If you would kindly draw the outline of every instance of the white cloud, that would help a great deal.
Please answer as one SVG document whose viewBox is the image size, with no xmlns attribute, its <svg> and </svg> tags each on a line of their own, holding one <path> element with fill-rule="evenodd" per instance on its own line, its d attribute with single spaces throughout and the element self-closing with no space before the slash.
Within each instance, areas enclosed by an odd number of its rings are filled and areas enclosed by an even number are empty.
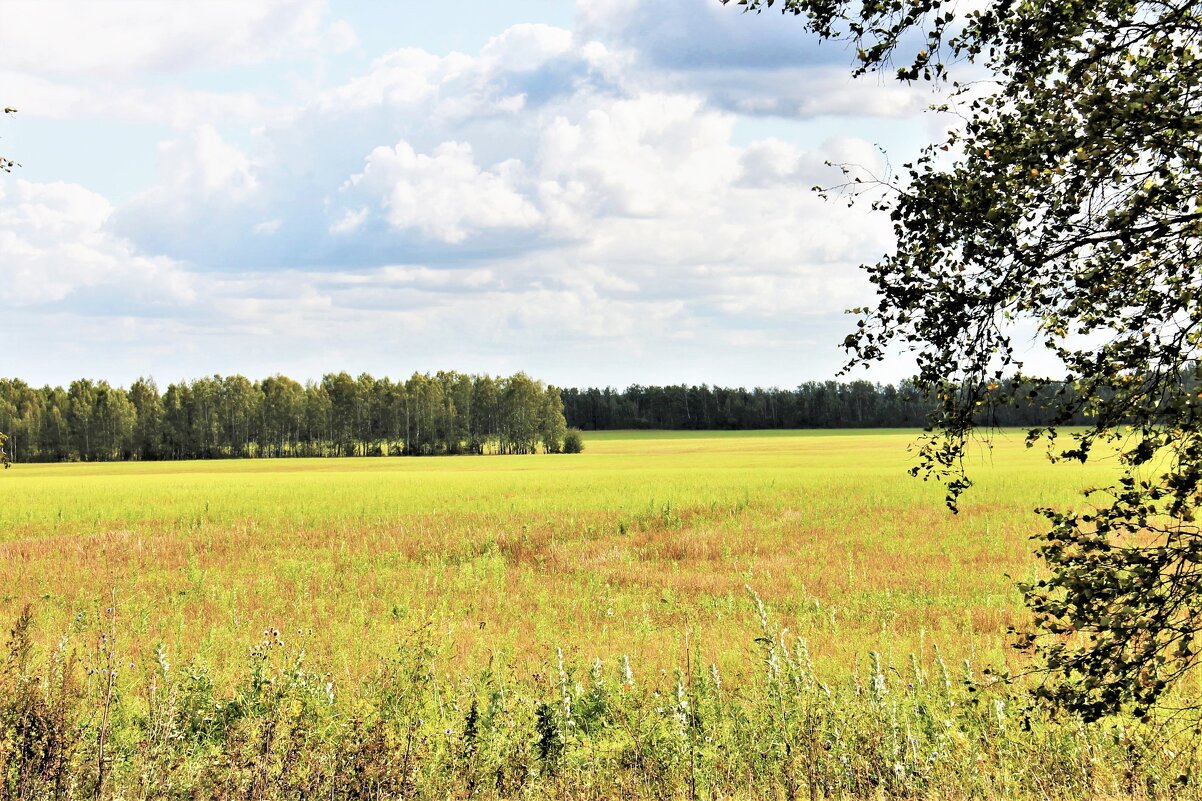
<svg viewBox="0 0 1202 801">
<path fill-rule="evenodd" d="M 258 121 L 273 113 L 271 106 L 249 91 L 212 91 L 189 89 L 177 86 L 131 86 L 114 83 L 80 84 L 9 70 L 0 70 L 0 85 L 4 86 L 4 104 L 20 109 L 22 116 L 56 120 L 100 119 L 165 125 L 175 129 L 188 129 L 218 120 L 225 123 Z"/>
<path fill-rule="evenodd" d="M 208 0 L 203 6 L 158 0 L 93 0 L 83 3 L 60 0 L 10 0 L 6 3 L 4 24 L 0 30 L 0 67 L 26 72 L 84 77 L 88 79 L 125 77 L 138 73 L 177 73 L 192 69 L 216 68 L 257 63 L 288 52 L 344 49 L 354 44 L 354 32 L 344 23 L 327 19 L 325 0 Z"/>
<path fill-rule="evenodd" d="M 138 194 L 114 214 L 112 226 L 117 232 L 138 242 L 149 252 L 169 252 L 179 258 L 188 258 L 190 251 L 179 244 L 188 243 L 197 247 L 213 247 L 223 238 L 236 239 L 241 229 L 257 237 L 280 230 L 282 209 L 247 209 L 261 192 L 256 166 L 247 155 L 229 143 L 210 125 L 202 125 L 183 138 L 160 143 L 158 147 L 159 183 Z M 260 221 L 255 226 L 248 225 L 247 216 Z"/>
<path fill-rule="evenodd" d="M 464 329 L 458 340 L 532 344 L 543 335 L 565 344 L 603 338 L 629 348 L 655 340 L 703 342 L 753 321 L 779 342 L 796 341 L 797 318 L 851 305 L 866 289 L 852 266 L 884 249 L 886 226 L 810 193 L 827 159 L 876 161 L 877 154 L 862 140 L 838 138 L 810 152 L 778 139 L 734 144 L 735 115 L 715 108 L 701 94 L 643 90 L 593 70 L 610 52 L 572 39 L 556 28 L 528 27 L 495 37 L 478 57 L 403 51 L 376 60 L 367 72 L 318 97 L 311 106 L 264 129 L 252 157 L 206 129 L 162 148 L 161 183 L 122 210 L 117 228 L 145 245 L 193 261 L 221 302 L 224 325 L 236 332 L 240 316 L 280 332 L 333 323 L 342 328 L 364 309 L 388 317 L 422 339 L 452 318 Z M 517 88 L 530 100 L 505 111 L 505 121 L 494 125 L 495 102 Z M 267 271 L 308 264 L 309 271 L 288 270 L 283 286 Z M 401 259 L 415 266 L 370 268 Z"/>
<path fill-rule="evenodd" d="M 740 114 L 808 118 L 834 114 L 864 116 L 901 117 L 915 114 L 931 103 L 930 89 L 883 81 L 876 74 L 853 79 L 850 74 L 855 55 L 840 42 L 822 42 L 805 30 L 801 19 L 772 9 L 761 14 L 742 14 L 737 4 L 723 5 L 713 0 L 660 0 L 650 3 L 627 0 L 578 0 L 579 35 L 602 40 L 614 48 L 626 50 L 628 60 L 637 66 L 645 84 L 666 91 L 703 93 L 709 103 Z"/>
<path fill-rule="evenodd" d="M 414 105 L 434 95 L 442 81 L 459 73 L 472 63 L 467 57 L 454 54 L 444 58 L 417 48 L 405 48 L 388 54 L 376 60 L 366 74 L 358 76 L 342 85 L 320 94 L 315 103 L 316 108 L 322 112 L 348 112 L 367 107 L 385 106 L 395 108 Z"/>
<path fill-rule="evenodd" d="M 159 150 L 162 177 L 166 186 L 181 194 L 204 197 L 210 197 L 219 193 L 226 199 L 238 202 L 256 189 L 257 181 L 249 158 L 236 148 L 225 141 L 212 125 L 202 125 L 186 139 L 162 143 Z"/>
<path fill-rule="evenodd" d="M 446 142 L 438 146 L 433 155 L 418 154 L 403 140 L 394 147 L 377 147 L 367 158 L 364 170 L 350 178 L 348 186 L 379 198 L 389 224 L 399 229 L 415 228 L 426 235 L 447 243 L 461 243 L 469 234 L 491 229 L 534 227 L 540 220 L 539 212 L 516 189 L 523 169 L 520 161 L 510 160 L 483 171 L 475 164 L 470 143 Z"/>
<path fill-rule="evenodd" d="M 543 24 L 519 24 L 511 27 L 489 41 L 481 50 L 480 61 L 486 70 L 511 73 L 537 70 L 547 63 L 569 54 L 573 47 L 573 35 L 571 31 Z"/>
<path fill-rule="evenodd" d="M 257 124 L 277 114 L 285 91 L 262 92 L 262 81 L 229 83 L 221 80 L 221 73 L 295 57 L 325 58 L 354 46 L 357 39 L 348 23 L 329 17 L 326 0 L 214 0 L 201 4 L 155 0 L 13 0 L 5 5 L 4 23 L 0 27 L 0 85 L 4 86 L 5 104 L 19 108 L 23 118 L 50 120 L 98 120 L 161 125 L 180 131 L 205 124 Z"/>
<path fill-rule="evenodd" d="M 633 0 L 577 0 L 578 29 L 582 37 L 610 42 L 639 51 L 650 62 L 661 68 L 685 71 L 725 68 L 775 69 L 825 63 L 849 63 L 850 55 L 837 46 L 819 46 L 797 17 L 781 15 L 776 9 L 764 14 L 744 14 L 738 4 L 724 6 L 715 0 L 658 0 L 652 3 Z"/>
<path fill-rule="evenodd" d="M 129 241 L 113 236 L 104 227 L 113 209 L 105 198 L 73 184 L 38 184 L 17 180 L 12 194 L 0 197 L 0 297 L 8 307 L 38 306 L 63 302 L 94 312 L 106 307 L 136 308 L 142 313 L 159 314 L 163 308 L 189 303 L 195 296 L 195 288 L 179 264 L 168 258 L 143 255 Z"/>
<path fill-rule="evenodd" d="M 541 192 L 550 204 L 574 203 L 588 218 L 597 215 L 652 216 L 681 210 L 702 196 L 718 190 L 738 173 L 737 152 L 730 142 L 733 119 L 707 111 L 698 97 L 646 94 L 636 98 L 598 104 L 576 121 L 557 116 L 542 132 L 539 151 L 539 169 L 544 181 Z M 556 216 L 563 220 L 561 209 Z"/>
<path fill-rule="evenodd" d="M 888 222 L 816 198 L 809 186 L 830 180 L 825 160 L 880 166 L 877 152 L 860 137 L 815 137 L 816 147 L 779 138 L 739 139 L 739 113 L 791 115 L 910 114 L 914 98 L 847 81 L 847 70 L 790 50 L 793 34 L 771 40 L 756 62 L 756 23 L 731 9 L 674 0 L 659 5 L 667 31 L 638 28 L 654 12 L 613 0 L 582 2 L 579 31 L 527 24 L 499 33 L 476 54 L 434 54 L 410 48 L 383 55 L 351 79 L 307 95 L 295 109 L 275 110 L 258 93 L 211 92 L 212 109 L 228 102 L 242 131 L 170 107 L 169 95 L 128 78 L 138 70 L 175 70 L 150 44 L 104 68 L 132 81 L 120 94 L 89 96 L 70 66 L 26 86 L 47 88 L 47 106 L 63 117 L 102 115 L 106 96 L 123 119 L 172 120 L 178 131 L 159 146 L 158 180 L 118 208 L 78 187 L 56 190 L 19 185 L 12 200 L 0 201 L 0 271 L 12 305 L 109 314 L 147 361 L 196 374 L 215 371 L 316 373 L 326 370 L 529 369 L 557 381 L 720 380 L 738 370 L 760 370 L 745 381 L 779 382 L 801 347 L 825 346 L 806 376 L 827 376 L 840 360 L 838 310 L 867 301 L 869 289 L 854 267 L 888 246 Z M 296 1 L 269 6 L 309 31 L 327 25 L 320 4 Z M 215 49 L 180 55 L 180 64 L 235 64 L 253 57 Z M 258 28 L 254 14 L 233 21 L 265 38 L 268 54 L 293 46 Z M 136 340 L 138 335 L 177 342 L 174 361 Z M 583 380 L 563 366 L 590 364 Z M 173 308 L 170 323 L 153 316 Z"/>
<path fill-rule="evenodd" d="M 350 234 L 359 230 L 367 220 L 371 211 L 366 207 L 361 207 L 357 209 L 345 211 L 342 217 L 338 220 L 329 226 L 330 233 L 338 235 L 345 234 Z"/>
</svg>

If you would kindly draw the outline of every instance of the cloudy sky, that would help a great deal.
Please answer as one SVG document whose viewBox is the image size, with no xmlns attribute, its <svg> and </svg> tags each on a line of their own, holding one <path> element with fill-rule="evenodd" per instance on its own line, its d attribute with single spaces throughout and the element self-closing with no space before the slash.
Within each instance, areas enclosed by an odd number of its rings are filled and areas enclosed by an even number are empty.
<svg viewBox="0 0 1202 801">
<path fill-rule="evenodd" d="M 842 311 L 872 298 L 856 267 L 889 247 L 887 221 L 814 195 L 813 184 L 838 182 L 825 160 L 884 169 L 877 143 L 899 164 L 931 137 L 927 95 L 875 79 L 851 80 L 847 50 L 810 40 L 791 17 L 745 15 L 714 0 L 399 0 L 389 3 L 310 0 L 208 0 L 196 3 L 124 0 L 7 0 L 0 35 L 0 103 L 20 109 L 0 121 L 0 151 L 22 165 L 0 181 L 0 373 L 40 384 L 87 376 L 125 383 L 143 374 L 164 382 L 218 372 L 315 378 L 337 369 L 403 377 L 418 369 L 505 373 L 522 370 L 559 385 L 699 382 L 783 386 L 834 376 L 849 323 Z M 892 381 L 910 371 L 900 359 L 868 377 Z"/>
</svg>

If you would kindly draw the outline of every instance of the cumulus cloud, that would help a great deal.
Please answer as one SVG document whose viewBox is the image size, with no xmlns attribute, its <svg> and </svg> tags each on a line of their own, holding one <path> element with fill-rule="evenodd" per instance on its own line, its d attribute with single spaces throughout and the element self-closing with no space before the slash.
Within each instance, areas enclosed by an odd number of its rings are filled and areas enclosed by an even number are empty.
<svg viewBox="0 0 1202 801">
<path fill-rule="evenodd" d="M 363 172 L 351 176 L 347 185 L 379 200 L 389 224 L 400 229 L 414 228 L 440 241 L 452 244 L 462 242 L 470 233 L 505 228 L 531 228 L 540 222 L 541 215 L 517 189 L 523 167 L 517 160 L 509 160 L 484 171 L 475 164 L 470 143 L 447 142 L 440 145 L 432 155 L 418 154 L 403 140 L 394 147 L 378 147 L 369 155 Z"/>
<path fill-rule="evenodd" d="M 191 302 L 195 296 L 195 288 L 186 272 L 171 258 L 144 255 L 133 244 L 104 230 L 113 208 L 105 198 L 76 185 L 62 183 L 38 184 L 17 180 L 13 189 L 0 197 L 0 301 L 8 307 L 68 306 L 89 312 L 137 309 L 137 313 L 155 315 Z"/>
<path fill-rule="evenodd" d="M 551 203 L 575 202 L 577 212 L 589 215 L 648 216 L 670 213 L 694 202 L 698 195 L 717 191 L 737 173 L 736 151 L 729 142 L 734 120 L 706 110 L 698 97 L 646 94 L 636 98 L 600 103 L 574 120 L 559 115 L 540 133 L 539 168 L 546 182 L 541 190 Z"/>
<path fill-rule="evenodd" d="M 90 0 L 84 4 L 67 0 L 13 0 L 5 5 L 4 25 L 0 26 L 0 85 L 4 85 L 5 105 L 20 108 L 23 117 L 50 120 L 99 120 L 168 126 L 179 131 L 219 120 L 224 124 L 257 124 L 279 112 L 279 97 L 251 90 L 246 84 L 218 81 L 212 86 L 198 86 L 197 74 L 215 75 L 293 57 L 323 58 L 349 49 L 358 41 L 348 23 L 330 17 L 326 0 L 215 0 L 200 5 L 152 0 Z"/>
<path fill-rule="evenodd" d="M 888 246 L 888 222 L 816 197 L 809 187 L 831 180 L 827 160 L 879 167 L 879 155 L 862 137 L 839 136 L 805 147 L 778 137 L 748 141 L 737 132 L 739 116 L 908 115 L 913 97 L 858 85 L 776 16 L 770 27 L 717 4 L 680 0 L 651 4 L 586 0 L 576 31 L 531 23 L 500 32 L 475 53 L 436 54 L 410 48 L 382 55 L 358 74 L 309 94 L 289 109 L 272 109 L 248 94 L 241 130 L 178 114 L 178 130 L 159 146 L 157 180 L 117 206 L 81 188 L 17 183 L 0 205 L 0 276 L 17 320 L 30 308 L 96 312 L 105 307 L 149 365 L 168 363 L 173 370 L 317 373 L 325 370 L 528 369 L 558 381 L 717 380 L 733 373 L 750 382 L 775 383 L 802 349 L 823 348 L 806 376 L 830 374 L 838 362 L 839 309 L 865 302 L 870 289 L 854 267 Z M 255 31 L 269 11 L 308 32 L 330 25 L 319 2 L 256 3 L 233 23 Z M 176 70 L 153 46 L 106 70 Z M 232 64 L 245 57 L 203 47 L 181 57 L 181 64 Z M 92 114 L 85 91 L 54 99 L 64 115 Z M 138 336 L 175 341 L 173 361 Z M 262 31 L 267 52 L 295 46 Z M 137 89 L 148 106 L 157 102 L 153 89 Z"/>
<path fill-rule="evenodd" d="M 455 52 L 440 56 L 418 48 L 404 48 L 377 58 L 365 73 L 321 93 L 308 110 L 322 113 L 353 113 L 369 109 L 384 109 L 398 114 L 421 108 L 426 119 L 437 124 L 460 123 L 476 118 L 495 116 L 507 117 L 524 109 L 528 103 L 541 104 L 576 90 L 581 82 L 596 82 L 602 77 L 606 59 L 605 47 L 597 45 L 577 49 L 571 31 L 543 24 L 523 24 L 512 27 L 489 40 L 475 57 Z"/>
<path fill-rule="evenodd" d="M 261 193 L 256 168 L 249 157 L 222 137 L 213 126 L 205 124 L 181 139 L 162 142 L 158 148 L 159 183 L 139 193 L 114 214 L 110 226 L 120 234 L 136 241 L 148 252 L 165 252 L 182 259 L 194 257 L 196 249 L 211 248 L 216 255 L 224 251 L 216 245 L 224 239 L 238 236 L 257 237 L 277 231 L 282 223 L 272 210 L 255 204 Z"/>
<path fill-rule="evenodd" d="M 355 42 L 354 33 L 346 23 L 328 19 L 325 0 L 210 0 L 201 7 L 157 0 L 91 0 L 85 4 L 65 0 L 11 0 L 6 5 L 5 23 L 0 32 L 0 64 L 9 69 L 40 74 L 115 78 L 147 73 L 178 73 L 192 69 L 252 64 L 295 51 L 347 48 Z"/>
<path fill-rule="evenodd" d="M 850 57 L 846 50 L 836 45 L 818 45 L 796 17 L 783 17 L 778 13 L 742 14 L 738 5 L 723 6 L 715 0 L 661 0 L 651 3 L 634 0 L 580 0 L 577 4 L 578 28 L 582 36 L 611 42 L 636 49 L 655 65 L 681 71 L 706 70 L 717 67 L 725 68 L 776 69 L 826 63 L 850 63 Z"/>
<path fill-rule="evenodd" d="M 742 14 L 736 4 L 723 5 L 713 0 L 658 0 L 652 3 L 629 0 L 581 0 L 578 4 L 579 36 L 598 39 L 627 52 L 629 60 L 641 66 L 642 81 L 663 90 L 700 92 L 713 104 L 740 114 L 804 118 L 835 114 L 898 117 L 914 114 L 932 102 L 928 88 L 883 83 L 878 76 L 849 77 L 854 54 L 841 43 L 821 42 L 805 30 L 801 19 L 772 10 L 761 14 Z"/>
</svg>

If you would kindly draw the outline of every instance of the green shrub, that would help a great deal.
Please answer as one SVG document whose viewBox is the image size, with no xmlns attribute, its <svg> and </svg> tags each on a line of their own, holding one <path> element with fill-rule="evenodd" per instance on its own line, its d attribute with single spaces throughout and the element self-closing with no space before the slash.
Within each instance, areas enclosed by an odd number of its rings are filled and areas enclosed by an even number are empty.
<svg viewBox="0 0 1202 801">
<path fill-rule="evenodd" d="M 563 453 L 572 454 L 581 453 L 584 448 L 583 436 L 580 430 L 575 428 L 569 428 L 564 437 L 562 451 Z"/>
</svg>

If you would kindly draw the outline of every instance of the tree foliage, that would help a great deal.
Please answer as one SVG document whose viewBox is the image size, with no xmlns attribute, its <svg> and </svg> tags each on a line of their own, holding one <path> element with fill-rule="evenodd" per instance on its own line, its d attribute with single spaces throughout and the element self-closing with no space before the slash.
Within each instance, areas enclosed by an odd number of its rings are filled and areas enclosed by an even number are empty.
<svg viewBox="0 0 1202 801">
<path fill-rule="evenodd" d="M 16 461 L 87 461 L 306 456 L 364 456 L 466 454 L 559 452 L 566 432 L 560 391 L 521 373 L 502 379 L 441 371 L 433 375 L 417 373 L 404 383 L 362 374 L 356 379 L 343 371 L 303 385 L 282 375 L 255 382 L 240 375 L 211 377 L 168 385 L 162 393 L 151 379 L 139 379 L 127 390 L 102 381 L 76 380 L 65 390 L 60 387 L 35 388 L 17 379 L 0 379 L 0 443 L 7 434 L 8 454 Z"/>
<path fill-rule="evenodd" d="M 719 430 L 920 427 L 934 407 L 934 398 L 905 379 L 896 385 L 861 381 L 807 381 L 792 389 L 728 387 L 706 385 L 630 386 L 623 390 L 566 388 L 561 391 L 567 424 L 587 430 L 642 429 L 675 430 Z M 1028 399 L 1026 391 L 1019 391 L 1015 403 L 995 409 L 999 424 L 1013 426 L 1044 425 L 1050 417 L 1040 402 L 1046 393 L 1060 391 L 1058 387 L 1045 388 Z"/>
<path fill-rule="evenodd" d="M 895 176 L 881 176 L 872 204 L 893 220 L 896 248 L 867 270 L 879 296 L 876 306 L 853 310 L 860 318 L 846 343 L 853 364 L 872 363 L 898 347 L 915 353 L 919 385 L 941 399 L 915 473 L 947 481 L 951 508 L 969 484 L 960 464 L 967 441 L 1015 386 L 1032 387 L 1032 381 L 1002 381 L 1023 373 L 1023 337 L 1032 337 L 1063 363 L 1069 390 L 1051 397 L 1052 425 L 1030 431 L 1028 442 L 1046 441 L 1051 458 L 1082 461 L 1117 450 L 1122 477 L 1112 486 L 1092 491 L 1080 510 L 1041 510 L 1051 525 L 1038 547 L 1051 575 L 1024 588 L 1037 627 L 1023 642 L 1040 653 L 1057 679 L 1042 694 L 1092 719 L 1129 706 L 1142 715 L 1197 661 L 1202 620 L 1202 534 L 1196 521 L 1202 501 L 1202 401 L 1200 395 L 1202 192 L 1202 20 L 1197 0 L 1030 0 L 993 0 L 961 16 L 956 3 L 939 0 L 873 0 L 860 5 L 841 0 L 740 0 L 750 11 L 773 7 L 800 16 L 819 37 L 849 39 L 857 48 L 858 72 L 894 68 L 900 81 L 932 81 L 944 85 L 959 125 Z M 1057 439 L 1057 426 L 1084 414 L 1090 422 L 1084 430 Z"/>
<path fill-rule="evenodd" d="M 566 431 L 563 442 L 562 452 L 566 454 L 576 454 L 581 453 L 584 449 L 584 444 L 582 432 L 578 429 L 574 428 L 570 428 Z"/>
<path fill-rule="evenodd" d="M 4 453 L 18 461 L 215 458 L 257 456 L 497 453 L 566 452 L 569 429 L 755 430 L 760 429 L 916 427 L 933 409 L 933 398 L 906 380 L 895 385 L 856 381 L 805 382 L 794 389 L 632 385 L 624 390 L 554 388 L 520 375 L 504 379 L 442 371 L 434 375 L 416 374 L 406 382 L 336 372 L 305 385 L 280 374 L 256 382 L 239 375 L 210 377 L 169 385 L 163 393 L 152 379 L 139 378 L 126 389 L 84 379 L 62 387 L 34 387 L 18 379 L 0 379 L 0 435 L 9 437 Z M 1009 408 L 995 410 L 998 422 L 1007 425 L 1041 425 L 1048 419 L 1039 394 L 1031 401 L 1024 397 Z"/>
</svg>

